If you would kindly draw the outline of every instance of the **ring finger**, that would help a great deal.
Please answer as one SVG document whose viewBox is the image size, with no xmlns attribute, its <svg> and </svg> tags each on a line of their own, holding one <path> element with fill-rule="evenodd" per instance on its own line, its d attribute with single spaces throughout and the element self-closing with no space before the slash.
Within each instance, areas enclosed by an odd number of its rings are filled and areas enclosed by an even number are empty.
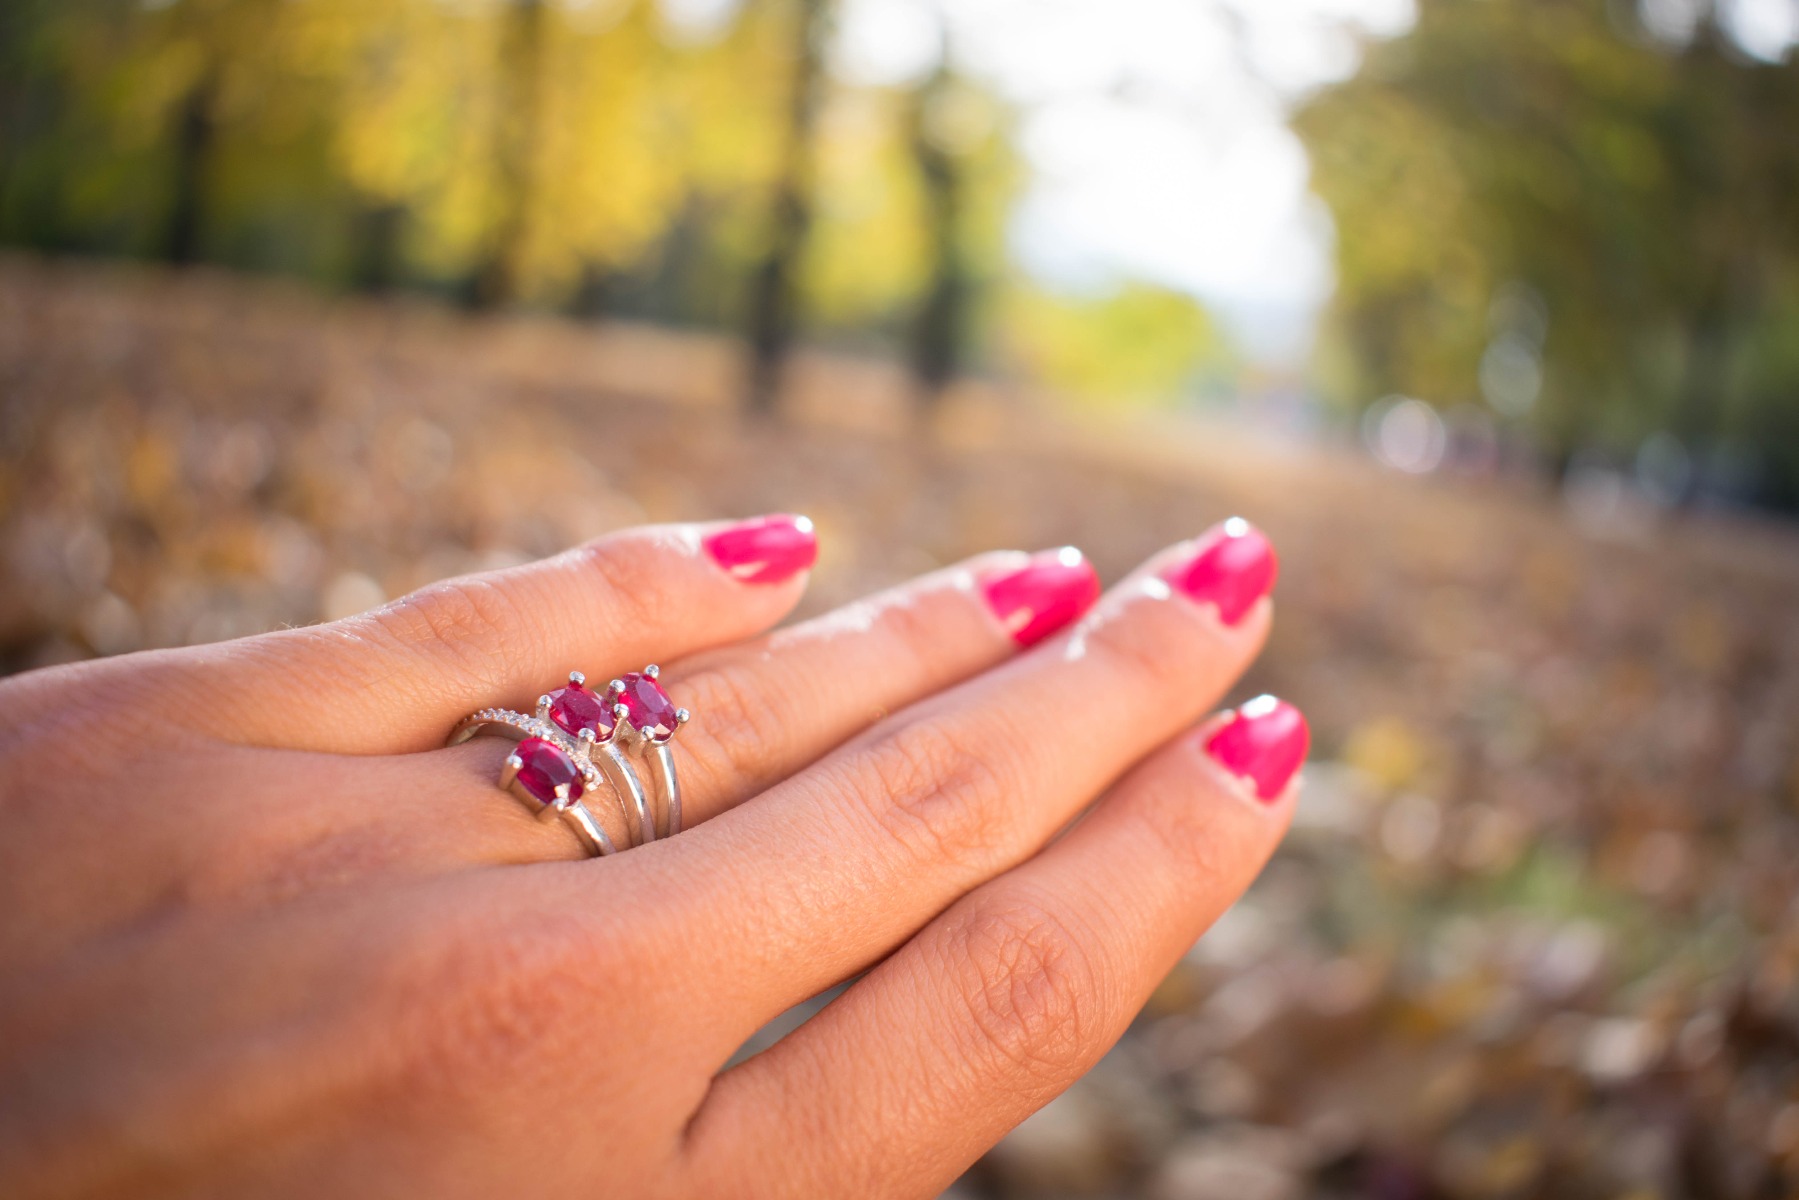
<svg viewBox="0 0 1799 1200">
<path fill-rule="evenodd" d="M 1066 548 L 1035 555 L 995 553 L 937 572 L 799 625 L 667 666 L 660 679 L 673 699 L 696 715 L 674 738 L 672 749 L 683 792 L 684 825 L 695 825 L 794 773 L 882 716 L 960 680 L 1063 627 L 1091 604 L 1100 587 L 1091 566 L 1078 552 Z M 139 845 L 156 862 L 185 862 L 190 895 L 239 896 L 247 886 L 278 895 L 341 884 L 374 872 L 428 872 L 475 865 L 580 857 L 588 851 L 573 828 L 535 813 L 499 789 L 496 781 L 512 742 L 482 736 L 456 747 L 402 756 L 314 759 L 336 781 L 299 804 L 271 806 L 259 816 L 256 855 L 213 856 L 188 821 L 176 846 Z M 634 816 L 609 786 L 584 796 L 583 805 L 617 847 L 635 842 Z"/>
<path fill-rule="evenodd" d="M 999 553 L 980 556 L 796 626 L 667 666 L 658 679 L 674 702 L 696 714 L 671 743 L 683 797 L 684 825 L 695 825 L 783 780 L 886 715 L 963 679 L 1058 630 L 1081 614 L 1099 594 L 1098 577 L 1078 550 L 1064 548 L 1035 555 Z M 447 804 L 458 812 L 452 842 L 437 853 L 483 861 L 543 858 L 546 834 L 525 806 L 494 803 L 494 781 L 507 743 L 479 739 L 429 757 L 445 772 L 442 788 L 405 792 L 390 805 L 390 819 L 408 820 L 429 815 L 441 825 Z M 586 806 L 617 846 L 633 842 L 631 806 L 605 789 Z M 574 837 L 562 837 L 559 845 L 570 854 L 580 849 Z"/>
<path fill-rule="evenodd" d="M 81 920 L 102 925 L 138 911 L 180 877 L 184 902 L 205 904 L 254 892 L 274 897 L 350 883 L 372 875 L 579 856 L 586 851 L 571 828 L 539 819 L 495 786 L 510 743 L 496 737 L 413 754 L 344 757 L 307 748 L 268 749 L 183 734 L 184 745 L 144 751 L 242 761 L 220 775 L 242 780 L 239 788 L 173 796 L 133 806 L 130 839 L 102 839 L 113 887 L 82 900 Z M 802 767 L 880 716 L 981 669 L 1072 621 L 1098 594 L 1097 578 L 1078 552 L 1065 550 L 1034 556 L 1008 552 L 983 556 L 789 629 L 671 663 L 663 679 L 676 701 L 699 714 L 674 741 L 689 826 L 700 822 Z M 589 795 L 587 805 L 617 845 L 633 844 L 623 812 L 610 795 Z M 475 577 L 462 586 L 497 591 L 536 577 L 524 571 L 509 579 Z M 761 621 L 766 580 L 749 576 L 741 590 Z M 461 687 L 454 661 L 438 666 L 447 688 Z M 641 536 L 626 546 L 639 557 L 657 553 Z M 524 686 L 542 688 L 560 681 L 533 676 Z M 485 696 L 485 703 L 517 702 L 513 696 Z M 454 715 L 445 715 L 436 738 L 440 743 Z M 518 635 L 543 637 L 546 631 L 526 628 Z"/>
</svg>

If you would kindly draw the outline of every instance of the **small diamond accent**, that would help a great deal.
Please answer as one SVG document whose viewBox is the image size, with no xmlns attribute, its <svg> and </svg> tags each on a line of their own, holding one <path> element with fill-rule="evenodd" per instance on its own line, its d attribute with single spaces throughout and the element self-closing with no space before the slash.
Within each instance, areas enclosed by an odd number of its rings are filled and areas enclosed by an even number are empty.
<svg viewBox="0 0 1799 1200">
<path fill-rule="evenodd" d="M 460 721 L 456 730 L 460 733 L 485 724 L 505 725 L 529 737 L 540 738 L 557 746 L 572 758 L 581 772 L 587 788 L 592 789 L 599 787 L 601 777 L 588 755 L 584 745 L 568 737 L 565 732 L 551 722 L 538 719 L 532 715 L 504 708 L 484 708 Z"/>
</svg>

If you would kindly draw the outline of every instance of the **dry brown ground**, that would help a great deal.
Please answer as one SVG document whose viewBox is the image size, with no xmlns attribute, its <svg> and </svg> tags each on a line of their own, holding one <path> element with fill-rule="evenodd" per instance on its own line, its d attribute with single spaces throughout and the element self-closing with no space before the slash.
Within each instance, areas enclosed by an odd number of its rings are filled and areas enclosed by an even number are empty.
<svg viewBox="0 0 1799 1200">
<path fill-rule="evenodd" d="M 1580 526 L 1554 498 L 1489 484 L 1402 480 L 1341 456 L 1214 426 L 1076 423 L 996 392 L 970 387 L 927 429 L 913 429 L 900 380 L 881 365 L 808 357 L 786 423 L 750 426 L 733 415 L 734 349 L 701 336 L 530 320 L 473 320 L 406 303 L 335 305 L 272 284 L 14 262 L 0 264 L 0 660 L 11 670 L 91 654 L 225 637 L 350 611 L 446 574 L 532 555 L 634 521 L 801 509 L 816 517 L 826 546 L 809 610 L 983 548 L 1078 543 L 1113 577 L 1154 548 L 1238 512 L 1266 527 L 1284 555 L 1276 636 L 1246 689 L 1277 691 L 1305 707 L 1318 735 L 1302 827 L 1254 892 L 1170 979 L 1130 1036 L 1096 1073 L 1007 1141 L 961 1187 L 972 1195 L 1220 1197 L 1781 1196 L 1799 1188 L 1799 543 L 1792 529 L 1743 517 L 1634 515 Z"/>
</svg>

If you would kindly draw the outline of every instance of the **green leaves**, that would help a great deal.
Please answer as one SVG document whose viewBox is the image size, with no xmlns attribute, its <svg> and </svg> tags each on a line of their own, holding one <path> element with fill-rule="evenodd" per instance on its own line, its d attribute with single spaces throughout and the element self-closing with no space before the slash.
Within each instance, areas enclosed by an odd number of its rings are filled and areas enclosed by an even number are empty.
<svg viewBox="0 0 1799 1200">
<path fill-rule="evenodd" d="M 1757 334 L 1799 275 L 1799 200 L 1790 183 L 1799 167 L 1799 72 L 1748 61 L 1708 26 L 1682 51 L 1654 42 L 1601 0 L 1562 4 L 1507 0 L 1476 4 L 1425 0 L 1414 32 L 1373 52 L 1360 75 L 1317 96 L 1298 114 L 1297 127 L 1315 158 L 1315 185 L 1337 217 L 1340 288 L 1333 311 L 1333 334 L 1349 367 L 1327 382 L 1341 400 L 1359 407 L 1393 391 L 1418 396 L 1442 408 L 1478 403 L 1537 438 L 1558 458 L 1584 450 L 1627 459 L 1651 433 L 1668 430 L 1700 458 L 1744 446 L 1760 460 L 1762 498 L 1799 504 L 1799 479 L 1776 447 L 1756 446 L 1752 430 L 1787 405 L 1799 380 Z M 1505 331 L 1494 303 L 1521 286 L 1540 297 L 1547 315 L 1539 401 L 1527 413 L 1482 389 L 1482 365 Z"/>
</svg>

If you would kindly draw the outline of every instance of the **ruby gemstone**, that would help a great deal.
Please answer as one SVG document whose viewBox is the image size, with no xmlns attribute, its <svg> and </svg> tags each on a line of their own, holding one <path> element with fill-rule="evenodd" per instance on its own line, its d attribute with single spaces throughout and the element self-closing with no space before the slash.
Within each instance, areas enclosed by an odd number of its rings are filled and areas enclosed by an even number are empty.
<svg viewBox="0 0 1799 1200">
<path fill-rule="evenodd" d="M 582 685 L 571 683 L 550 693 L 549 718 L 572 737 L 578 737 L 581 729 L 593 730 L 598 741 L 604 741 L 612 734 L 615 723 L 611 711 L 611 706 L 603 697 Z"/>
<path fill-rule="evenodd" d="M 527 793 L 547 806 L 558 803 L 557 787 L 567 784 L 567 801 L 579 800 L 584 791 L 584 776 L 566 752 L 549 740 L 541 738 L 526 738 L 519 742 L 514 752 L 522 762 L 516 778 Z"/>
<path fill-rule="evenodd" d="M 666 740 L 677 726 L 676 708 L 659 684 L 653 679 L 638 672 L 630 672 L 620 676 L 624 689 L 618 700 L 626 706 L 628 721 L 640 732 L 657 740 Z"/>
</svg>

